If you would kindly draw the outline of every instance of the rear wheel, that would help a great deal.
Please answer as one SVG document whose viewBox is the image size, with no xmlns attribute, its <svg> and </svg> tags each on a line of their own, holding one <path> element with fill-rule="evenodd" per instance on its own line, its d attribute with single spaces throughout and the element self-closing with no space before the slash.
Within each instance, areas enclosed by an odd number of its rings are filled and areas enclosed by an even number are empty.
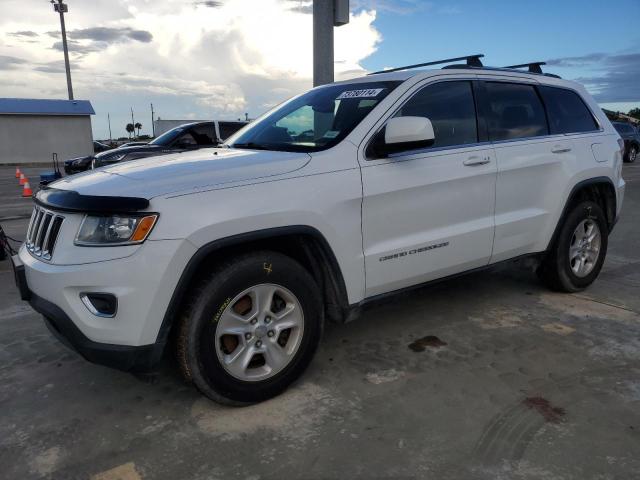
<svg viewBox="0 0 640 480">
<path fill-rule="evenodd" d="M 601 270 L 606 254 L 608 242 L 608 229 L 604 213 L 599 205 L 591 201 L 584 201 L 574 206 L 564 221 L 557 239 L 539 268 L 538 273 L 542 280 L 552 289 L 567 292 L 575 292 L 583 290 L 595 280 Z"/>
<path fill-rule="evenodd" d="M 259 252 L 239 256 L 215 269 L 202 281 L 190 300 L 181 321 L 178 339 L 178 359 L 184 374 L 204 394 L 217 402 L 236 405 L 258 402 L 279 394 L 301 375 L 312 359 L 321 335 L 323 318 L 322 305 L 317 286 L 310 274 L 298 263 L 286 256 L 273 252 Z"/>
</svg>

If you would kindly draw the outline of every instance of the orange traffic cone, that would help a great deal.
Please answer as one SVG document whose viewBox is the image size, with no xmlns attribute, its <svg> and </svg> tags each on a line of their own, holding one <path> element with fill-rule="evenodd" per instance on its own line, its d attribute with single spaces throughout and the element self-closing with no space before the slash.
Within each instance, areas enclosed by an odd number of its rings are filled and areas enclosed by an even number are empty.
<svg viewBox="0 0 640 480">
<path fill-rule="evenodd" d="M 24 182 L 22 197 L 31 197 L 33 194 L 32 190 L 28 181 Z"/>
<path fill-rule="evenodd" d="M 15 178 L 20 178 L 21 172 L 19 168 L 17 166 L 16 169 Z"/>
<path fill-rule="evenodd" d="M 19 185 L 24 185 L 29 180 L 25 177 L 24 173 L 21 173 L 19 179 Z"/>
</svg>

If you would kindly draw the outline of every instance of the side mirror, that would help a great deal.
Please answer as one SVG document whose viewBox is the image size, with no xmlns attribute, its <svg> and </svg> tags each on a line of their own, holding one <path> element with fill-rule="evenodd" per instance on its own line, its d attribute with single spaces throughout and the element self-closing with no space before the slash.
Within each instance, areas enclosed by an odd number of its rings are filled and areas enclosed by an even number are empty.
<svg viewBox="0 0 640 480">
<path fill-rule="evenodd" d="M 387 123 L 384 129 L 377 134 L 370 146 L 373 156 L 378 157 L 387 157 L 389 154 L 432 146 L 435 140 L 435 136 L 432 123 L 427 117 L 406 116 L 391 118 Z"/>
<path fill-rule="evenodd" d="M 433 127 L 431 121 L 425 117 L 405 116 L 407 117 L 397 117 L 393 118 L 387 123 L 385 133 L 385 142 L 387 145 L 400 144 L 420 144 L 417 146 L 428 146 L 434 143 L 435 137 Z"/>
</svg>

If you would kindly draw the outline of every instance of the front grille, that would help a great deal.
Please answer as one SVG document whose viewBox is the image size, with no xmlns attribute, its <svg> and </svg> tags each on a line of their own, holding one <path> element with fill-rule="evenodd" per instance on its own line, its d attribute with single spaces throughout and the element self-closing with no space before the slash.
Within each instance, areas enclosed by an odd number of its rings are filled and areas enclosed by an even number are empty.
<svg viewBox="0 0 640 480">
<path fill-rule="evenodd" d="M 34 255 L 47 260 L 51 259 L 56 242 L 64 217 L 56 213 L 44 209 L 36 205 L 32 214 L 28 229 L 25 243 L 28 250 Z"/>
</svg>

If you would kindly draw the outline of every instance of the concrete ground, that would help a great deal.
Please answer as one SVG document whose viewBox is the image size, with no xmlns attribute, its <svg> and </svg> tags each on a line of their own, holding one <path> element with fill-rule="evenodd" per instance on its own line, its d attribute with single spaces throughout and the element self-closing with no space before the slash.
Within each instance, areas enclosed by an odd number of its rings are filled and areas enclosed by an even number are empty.
<svg viewBox="0 0 640 480">
<path fill-rule="evenodd" d="M 626 166 L 627 192 L 622 217 L 611 238 L 607 260 L 598 281 L 585 292 L 573 295 L 550 293 L 524 266 L 512 265 L 423 288 L 366 310 L 361 318 L 349 324 L 329 326 L 316 359 L 300 381 L 280 397 L 256 406 L 238 409 L 222 407 L 208 401 L 182 381 L 170 362 L 152 382 L 84 362 L 51 337 L 39 316 L 17 298 L 9 263 L 0 262 L 0 479 L 36 478 L 122 480 L 149 479 L 424 479 L 639 479 L 640 472 L 640 165 Z M 6 169 L 0 171 L 0 217 L 28 215 L 30 202 L 18 199 L 15 181 Z M 0 220 L 11 236 L 23 236 L 27 219 Z"/>
</svg>

